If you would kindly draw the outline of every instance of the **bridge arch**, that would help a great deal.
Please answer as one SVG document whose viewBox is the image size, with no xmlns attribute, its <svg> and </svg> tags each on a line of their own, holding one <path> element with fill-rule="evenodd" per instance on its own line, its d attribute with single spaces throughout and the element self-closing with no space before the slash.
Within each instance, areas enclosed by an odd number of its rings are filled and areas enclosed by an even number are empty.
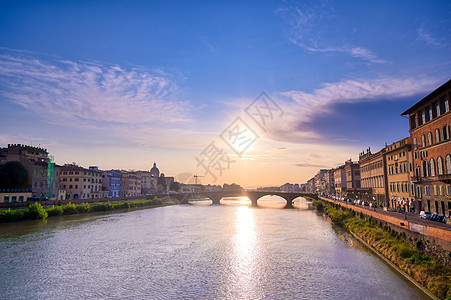
<svg viewBox="0 0 451 300">
<path fill-rule="evenodd" d="M 188 195 L 181 200 L 180 201 L 181 204 L 189 204 L 193 202 L 200 201 L 198 202 L 205 201 L 210 201 L 212 205 L 213 203 L 214 205 L 214 200 L 211 198 L 207 196 L 200 194 L 192 194 Z"/>
<path fill-rule="evenodd" d="M 266 195 L 256 196 L 258 197 L 256 203 L 252 203 L 255 205 L 260 206 L 267 206 L 269 202 L 270 204 L 271 202 L 271 207 L 283 208 L 289 205 L 287 199 L 281 195 L 272 194 L 268 194 Z"/>
<path fill-rule="evenodd" d="M 270 195 L 278 196 L 282 198 L 286 201 L 286 208 L 293 208 L 293 200 L 300 197 L 304 197 L 308 196 L 312 198 L 317 199 L 317 194 L 297 193 L 278 192 L 270 191 L 248 191 L 244 190 L 242 191 L 229 191 L 207 192 L 200 192 L 185 194 L 181 193 L 171 195 L 175 198 L 179 200 L 181 204 L 186 204 L 192 198 L 196 196 L 204 197 L 211 199 L 213 204 L 220 204 L 222 198 L 227 197 L 247 197 L 250 199 L 253 206 L 257 206 L 257 203 L 259 199 L 265 196 L 272 196 Z"/>
<path fill-rule="evenodd" d="M 239 204 L 242 205 L 251 205 L 252 203 L 250 199 L 246 196 L 245 195 L 239 196 L 224 195 L 220 200 L 220 204 L 229 205 Z M 236 198 L 234 199 L 227 199 L 229 198 Z"/>
<path fill-rule="evenodd" d="M 294 198 L 293 197 L 293 202 L 297 200 L 299 200 L 304 199 L 306 203 L 307 202 L 311 202 L 309 200 L 305 198 L 307 196 L 298 196 Z"/>
</svg>

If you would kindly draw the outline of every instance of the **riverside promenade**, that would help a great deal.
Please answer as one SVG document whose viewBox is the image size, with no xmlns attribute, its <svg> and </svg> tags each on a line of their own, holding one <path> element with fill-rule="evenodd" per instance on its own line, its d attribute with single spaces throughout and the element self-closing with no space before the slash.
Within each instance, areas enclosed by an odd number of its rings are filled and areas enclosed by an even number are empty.
<svg viewBox="0 0 451 300">
<path fill-rule="evenodd" d="M 380 208 L 372 208 L 365 206 L 351 204 L 343 201 L 335 200 L 323 197 L 319 198 L 323 200 L 341 205 L 343 207 L 350 208 L 357 212 L 361 212 L 366 215 L 370 216 L 374 218 L 392 225 L 395 230 L 409 232 L 415 235 L 421 235 L 421 237 L 425 238 L 436 244 L 440 245 L 445 251 L 451 251 L 451 225 L 428 220 L 422 219 L 417 215 L 406 213 L 402 213 L 386 211 Z"/>
</svg>

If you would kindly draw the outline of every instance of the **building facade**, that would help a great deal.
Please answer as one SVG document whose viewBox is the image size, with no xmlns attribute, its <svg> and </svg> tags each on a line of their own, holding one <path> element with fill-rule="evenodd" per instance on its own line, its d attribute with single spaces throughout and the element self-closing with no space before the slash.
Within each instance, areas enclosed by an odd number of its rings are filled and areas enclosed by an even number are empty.
<svg viewBox="0 0 451 300">
<path fill-rule="evenodd" d="M 0 203 L 9 203 L 22 202 L 26 202 L 28 199 L 32 197 L 32 193 L 31 190 L 23 189 L 0 189 Z"/>
<path fill-rule="evenodd" d="M 60 189 L 65 190 L 66 200 L 78 199 L 82 199 L 99 198 L 103 197 L 102 186 L 102 172 L 95 167 L 91 167 L 88 169 L 72 164 L 67 164 L 61 167 L 60 178 Z"/>
<path fill-rule="evenodd" d="M 411 180 L 414 185 L 414 194 L 415 198 L 421 205 L 420 209 L 445 215 L 450 215 L 451 211 L 451 141 L 450 137 L 451 115 L 450 110 L 451 88 L 451 80 L 445 83 L 408 109 L 402 115 L 409 115 L 410 134 L 412 139 L 412 144 L 413 162 L 411 174 Z"/>
<path fill-rule="evenodd" d="M 354 163 L 350 158 L 349 160 L 345 162 L 344 171 L 345 169 L 346 179 L 346 189 L 348 190 L 353 189 L 357 189 L 361 187 L 361 180 L 360 167 L 358 163 Z"/>
<path fill-rule="evenodd" d="M 122 184 L 122 174 L 120 170 L 110 170 L 106 171 L 102 171 L 102 189 L 104 189 L 107 193 L 107 197 L 119 197 L 121 196 Z"/>
<path fill-rule="evenodd" d="M 138 171 L 139 177 L 141 181 L 141 192 L 143 195 L 152 194 L 156 194 L 157 190 L 157 183 L 158 177 L 154 177 L 151 172 L 145 171 Z"/>
<path fill-rule="evenodd" d="M 388 194 L 386 165 L 385 148 L 382 149 L 376 153 L 373 154 L 369 148 L 365 151 L 359 154 L 359 161 L 361 172 L 361 182 L 363 188 L 371 189 L 371 194 L 370 201 L 375 205 L 379 207 L 389 207 Z"/>
<path fill-rule="evenodd" d="M 136 173 L 137 172 L 132 172 L 122 171 L 122 185 L 121 196 L 125 197 L 136 196 L 141 195 L 141 182 Z"/>
<path fill-rule="evenodd" d="M 385 147 L 387 177 L 388 191 L 388 198 L 390 207 L 397 209 L 401 209 L 404 211 L 419 212 L 419 207 L 418 202 L 415 201 L 414 193 L 414 189 L 411 183 L 410 177 L 410 173 L 412 169 L 412 150 L 411 152 L 412 141 L 411 136 L 403 139 Z"/>
<path fill-rule="evenodd" d="M 333 169 L 334 175 L 334 188 L 335 196 L 342 198 L 343 191 L 346 189 L 347 185 L 345 166 L 346 165 L 343 165 L 335 169 Z"/>
<path fill-rule="evenodd" d="M 60 166 L 55 165 L 52 161 L 52 157 L 49 157 L 47 150 L 43 148 L 19 144 L 8 144 L 8 147 L 3 149 L 2 152 L 3 161 L 19 161 L 27 170 L 28 176 L 26 184 L 26 189 L 31 190 L 33 197 L 47 197 L 50 199 L 57 199 L 58 195 L 59 186 Z"/>
</svg>

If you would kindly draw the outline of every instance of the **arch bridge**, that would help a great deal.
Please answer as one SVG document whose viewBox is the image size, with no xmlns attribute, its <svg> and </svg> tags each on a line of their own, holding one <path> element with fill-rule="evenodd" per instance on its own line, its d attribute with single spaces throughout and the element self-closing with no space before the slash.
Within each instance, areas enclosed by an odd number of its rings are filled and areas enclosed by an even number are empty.
<svg viewBox="0 0 451 300">
<path fill-rule="evenodd" d="M 189 200 L 196 196 L 200 196 L 211 199 L 214 204 L 220 204 L 220 200 L 225 197 L 248 197 L 252 203 L 253 206 L 257 206 L 257 201 L 261 198 L 265 196 L 278 196 L 284 199 L 287 203 L 285 207 L 288 208 L 293 208 L 293 200 L 299 197 L 310 197 L 317 200 L 318 198 L 317 194 L 307 193 L 298 193 L 267 191 L 248 191 L 244 190 L 242 191 L 230 191 L 208 192 L 183 193 L 171 194 L 170 197 L 175 198 L 180 201 L 181 204 L 188 204 Z"/>
</svg>

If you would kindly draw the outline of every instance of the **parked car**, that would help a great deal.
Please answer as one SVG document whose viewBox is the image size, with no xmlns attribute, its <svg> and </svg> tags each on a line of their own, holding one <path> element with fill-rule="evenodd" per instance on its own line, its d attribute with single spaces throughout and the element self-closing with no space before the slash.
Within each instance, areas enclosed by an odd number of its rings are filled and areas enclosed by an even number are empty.
<svg viewBox="0 0 451 300">
<path fill-rule="evenodd" d="M 427 219 L 431 218 L 432 214 L 430 212 L 422 211 L 420 213 L 420 218 Z"/>
</svg>

